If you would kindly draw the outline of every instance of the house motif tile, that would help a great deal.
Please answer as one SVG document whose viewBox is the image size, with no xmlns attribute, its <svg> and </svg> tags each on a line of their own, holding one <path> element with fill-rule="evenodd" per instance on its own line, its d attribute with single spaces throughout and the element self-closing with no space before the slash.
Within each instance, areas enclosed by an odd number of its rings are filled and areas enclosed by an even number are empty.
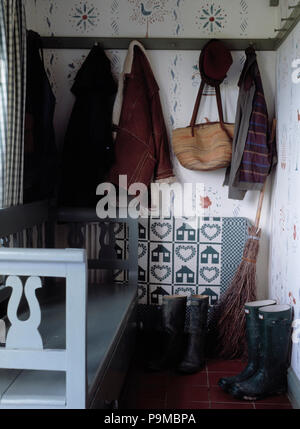
<svg viewBox="0 0 300 429">
<path fill-rule="evenodd" d="M 145 269 L 139 265 L 138 266 L 138 279 L 139 283 L 146 283 L 147 279 L 147 273 L 146 269 Z"/>
<path fill-rule="evenodd" d="M 206 249 L 202 251 L 200 249 L 200 260 L 201 264 L 215 264 L 219 265 L 220 263 L 220 257 L 221 259 L 220 251 L 217 250 L 216 247 L 208 246 L 206 246 Z"/>
<path fill-rule="evenodd" d="M 151 255 L 151 262 L 153 262 L 160 263 L 158 262 L 166 263 L 170 263 L 171 261 L 171 251 L 161 244 L 160 244 L 152 250 Z"/>
<path fill-rule="evenodd" d="M 212 306 L 216 305 L 218 303 L 220 296 L 220 287 L 199 287 L 198 290 L 198 294 L 200 295 L 204 295 L 209 297 L 209 305 Z"/>
<path fill-rule="evenodd" d="M 139 234 L 139 239 L 142 240 L 147 240 L 147 226 L 142 224 L 140 221 L 138 226 Z"/>
<path fill-rule="evenodd" d="M 196 273 L 192 269 L 185 265 L 182 265 L 180 269 L 176 271 L 175 279 L 175 283 L 178 284 L 195 284 L 196 280 Z"/>
<path fill-rule="evenodd" d="M 162 300 L 164 296 L 169 296 L 173 294 L 173 292 L 172 287 L 164 286 L 163 287 L 159 286 L 150 286 L 149 295 L 149 301 L 151 305 L 160 305 L 162 304 Z"/>
<path fill-rule="evenodd" d="M 177 221 L 179 222 L 176 222 L 175 236 L 175 240 L 178 242 L 196 242 L 197 240 L 197 230 L 191 226 L 186 222 L 182 221 Z"/>
</svg>

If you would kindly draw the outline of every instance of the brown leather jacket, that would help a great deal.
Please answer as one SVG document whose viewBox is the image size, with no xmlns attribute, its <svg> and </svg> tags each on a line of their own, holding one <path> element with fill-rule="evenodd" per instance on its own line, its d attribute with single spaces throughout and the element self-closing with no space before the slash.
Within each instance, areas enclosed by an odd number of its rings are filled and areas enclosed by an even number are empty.
<svg viewBox="0 0 300 429">
<path fill-rule="evenodd" d="M 110 171 L 108 179 L 111 183 L 119 184 L 119 175 L 127 175 L 128 185 L 139 182 L 149 186 L 152 181 L 175 182 L 170 156 L 168 139 L 159 94 L 159 88 L 154 77 L 144 49 L 139 42 L 133 41 L 130 45 L 123 72 L 120 78 L 119 91 L 115 104 L 113 118 L 117 133 L 115 144 L 115 162 Z"/>
</svg>

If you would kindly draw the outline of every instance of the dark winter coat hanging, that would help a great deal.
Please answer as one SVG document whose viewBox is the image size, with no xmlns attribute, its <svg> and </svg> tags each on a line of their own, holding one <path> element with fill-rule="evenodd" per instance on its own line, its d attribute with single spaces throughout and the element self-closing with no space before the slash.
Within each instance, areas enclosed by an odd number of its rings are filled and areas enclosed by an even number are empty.
<svg viewBox="0 0 300 429">
<path fill-rule="evenodd" d="M 39 35 L 32 31 L 28 31 L 27 36 L 27 73 L 26 96 L 26 112 L 25 127 L 24 150 L 24 181 L 23 202 L 28 203 L 35 201 L 53 197 L 56 189 L 58 169 L 58 157 L 56 145 L 53 121 L 55 106 L 55 99 L 43 63 L 42 43 Z"/>
<path fill-rule="evenodd" d="M 65 138 L 62 166 L 62 179 L 60 197 L 60 204 L 67 206 L 91 206 L 96 207 L 97 198 L 96 193 L 97 186 L 104 181 L 114 159 L 112 133 L 112 109 L 117 87 L 111 72 L 111 63 L 100 46 L 94 46 L 78 72 L 71 90 L 76 98 Z"/>
<path fill-rule="evenodd" d="M 245 195 L 247 190 L 262 190 L 263 186 L 272 166 L 274 151 L 269 141 L 269 135 L 268 113 L 260 74 L 256 58 L 256 52 L 251 48 L 246 49 L 246 61 L 238 84 L 240 89 L 235 124 L 235 133 L 233 141 L 231 166 L 227 171 L 224 184 L 229 186 L 229 198 L 233 199 L 242 200 Z"/>
</svg>

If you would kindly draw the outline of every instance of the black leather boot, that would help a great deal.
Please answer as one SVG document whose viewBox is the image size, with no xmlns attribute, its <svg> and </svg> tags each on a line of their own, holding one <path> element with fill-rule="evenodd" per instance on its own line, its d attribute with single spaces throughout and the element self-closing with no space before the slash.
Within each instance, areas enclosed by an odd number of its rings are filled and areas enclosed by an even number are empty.
<svg viewBox="0 0 300 429">
<path fill-rule="evenodd" d="M 259 319 L 261 343 L 259 357 L 259 362 L 258 369 L 253 376 L 239 383 L 235 383 L 229 391 L 235 398 L 254 401 L 269 396 L 286 393 L 287 387 L 287 375 L 289 351 L 291 338 L 292 314 L 292 308 L 288 305 L 273 305 L 275 306 L 264 307 L 259 309 Z"/>
<path fill-rule="evenodd" d="M 191 374 L 199 371 L 205 366 L 205 344 L 207 333 L 207 321 L 209 301 L 209 297 L 202 295 L 191 295 L 190 320 L 187 338 L 187 342 L 185 354 L 183 360 L 177 369 L 180 372 L 186 374 Z"/>
<path fill-rule="evenodd" d="M 219 380 L 218 384 L 224 391 L 228 391 L 234 384 L 245 380 L 249 378 L 257 371 L 259 362 L 259 345 L 260 341 L 259 322 L 259 317 L 258 312 L 259 308 L 276 304 L 276 300 L 266 300 L 262 301 L 256 301 L 245 304 L 246 322 L 246 335 L 248 354 L 248 362 L 246 367 L 241 373 L 234 377 L 222 378 Z"/>
<path fill-rule="evenodd" d="M 150 371 L 159 371 L 168 368 L 174 367 L 182 357 L 186 311 L 186 296 L 181 296 L 176 295 L 172 296 L 163 296 L 162 313 L 162 322 L 160 343 L 159 344 L 159 339 L 155 345 L 160 344 L 159 350 L 157 350 L 157 356 L 147 364 L 147 369 Z"/>
</svg>

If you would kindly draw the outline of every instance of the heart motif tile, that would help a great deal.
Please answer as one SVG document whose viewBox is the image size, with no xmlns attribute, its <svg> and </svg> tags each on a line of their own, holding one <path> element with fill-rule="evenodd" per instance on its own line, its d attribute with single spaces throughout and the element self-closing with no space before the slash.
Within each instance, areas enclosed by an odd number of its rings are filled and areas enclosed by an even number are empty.
<svg viewBox="0 0 300 429">
<path fill-rule="evenodd" d="M 202 226 L 201 231 L 205 238 L 206 238 L 211 241 L 215 239 L 221 232 L 221 227 L 217 224 L 206 224 Z"/>
<path fill-rule="evenodd" d="M 165 265 L 163 266 L 153 265 L 151 268 L 151 273 L 153 277 L 162 282 L 163 281 L 167 279 L 171 274 L 171 269 L 170 267 Z"/>
<path fill-rule="evenodd" d="M 139 243 L 138 248 L 139 248 L 139 252 L 138 257 L 140 260 L 147 252 L 147 246 L 143 243 Z"/>
<path fill-rule="evenodd" d="M 116 236 L 122 232 L 124 228 L 124 224 L 122 223 L 116 223 L 114 229 L 115 236 Z"/>
<path fill-rule="evenodd" d="M 175 251 L 176 254 L 182 261 L 187 262 L 193 258 L 196 254 L 196 250 L 195 246 L 187 246 L 181 245 L 177 247 Z"/>
<path fill-rule="evenodd" d="M 211 283 L 219 277 L 220 271 L 218 268 L 214 267 L 204 267 L 200 269 L 200 274 L 203 279 L 209 283 Z"/>
<path fill-rule="evenodd" d="M 172 228 L 171 224 L 166 222 L 164 223 L 156 222 L 151 225 L 151 227 L 152 233 L 159 238 L 162 239 L 166 238 L 171 232 Z"/>
<path fill-rule="evenodd" d="M 176 290 L 176 294 L 180 294 L 181 291 L 183 295 L 191 295 L 195 294 L 195 288 L 191 287 L 177 287 Z"/>
<path fill-rule="evenodd" d="M 141 299 L 145 297 L 147 292 L 147 290 L 145 286 L 139 285 L 138 290 L 139 299 Z"/>
</svg>

